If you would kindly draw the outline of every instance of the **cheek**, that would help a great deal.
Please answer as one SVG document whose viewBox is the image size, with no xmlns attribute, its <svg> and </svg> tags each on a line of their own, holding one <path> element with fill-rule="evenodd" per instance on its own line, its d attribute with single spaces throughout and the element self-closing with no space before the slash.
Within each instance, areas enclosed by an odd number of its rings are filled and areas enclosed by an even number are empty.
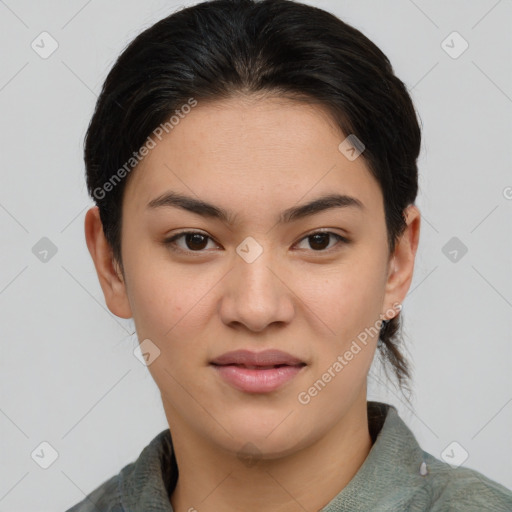
<svg viewBox="0 0 512 512">
<path fill-rule="evenodd" d="M 140 272 L 134 271 L 131 275 L 129 290 L 129 297 L 132 308 L 134 321 L 140 336 L 163 338 L 168 330 L 176 324 L 183 315 L 183 296 L 177 292 L 176 283 L 170 283 L 160 277 L 159 272 Z"/>
<path fill-rule="evenodd" d="M 383 300 L 385 295 L 384 264 L 371 257 L 361 257 L 348 260 L 335 269 L 327 278 L 317 279 L 313 276 L 309 276 L 309 284 L 303 290 L 302 295 L 307 306 L 318 315 L 325 325 L 329 327 L 329 333 L 341 342 L 356 336 L 367 327 L 374 325 L 382 311 Z"/>
<path fill-rule="evenodd" d="M 172 347 L 174 356 L 179 358 L 180 352 L 192 346 L 191 340 L 198 336 L 207 318 L 208 298 L 207 291 L 213 288 L 218 277 L 205 274 L 202 278 L 198 274 L 197 269 L 173 266 L 165 261 L 159 262 L 154 257 L 151 264 L 142 258 L 134 258 L 126 265 L 128 280 L 128 295 L 138 336 L 141 341 L 148 338 L 155 342 L 162 351 L 168 351 Z"/>
</svg>

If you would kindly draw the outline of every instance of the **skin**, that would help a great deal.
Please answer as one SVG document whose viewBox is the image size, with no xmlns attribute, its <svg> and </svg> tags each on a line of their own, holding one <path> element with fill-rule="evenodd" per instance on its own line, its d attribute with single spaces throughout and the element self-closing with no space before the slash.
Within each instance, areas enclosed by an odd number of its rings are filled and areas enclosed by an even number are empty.
<svg viewBox="0 0 512 512">
<path fill-rule="evenodd" d="M 337 148 L 346 137 L 319 106 L 273 97 L 241 96 L 215 102 L 199 103 L 145 158 L 129 178 L 124 197 L 122 217 L 122 273 L 105 239 L 97 207 L 88 210 L 85 221 L 86 239 L 108 307 L 117 317 L 133 318 L 139 340 L 150 339 L 162 352 L 148 367 L 161 393 L 164 409 L 172 435 L 180 477 L 170 500 L 175 511 L 262 511 L 290 512 L 321 509 L 346 486 L 365 460 L 371 448 L 366 405 L 366 379 L 376 348 L 377 336 L 370 337 L 359 353 L 307 404 L 299 403 L 298 394 L 308 390 L 365 329 L 399 312 L 392 307 L 403 301 L 411 284 L 420 228 L 420 212 L 413 204 L 406 211 L 407 227 L 391 256 L 388 251 L 382 192 L 361 157 L 350 162 Z M 273 347 L 290 353 L 308 364 L 296 377 L 272 393 L 252 394 L 239 391 L 222 380 L 208 362 L 215 357 L 237 348 L 259 351 Z M 180 192 L 234 212 L 234 225 L 173 207 L 147 208 L 148 202 L 168 191 Z M 276 221 L 282 211 L 334 192 L 358 198 L 365 208 L 332 208 L 281 226 Z M 235 252 L 245 237 L 253 237 L 264 251 L 250 264 Z M 162 241 L 184 230 L 200 231 L 208 237 L 188 244 L 185 236 L 175 242 L 185 253 L 174 252 Z M 332 236 L 316 242 L 307 237 L 321 229 L 348 238 L 347 244 Z"/>
</svg>

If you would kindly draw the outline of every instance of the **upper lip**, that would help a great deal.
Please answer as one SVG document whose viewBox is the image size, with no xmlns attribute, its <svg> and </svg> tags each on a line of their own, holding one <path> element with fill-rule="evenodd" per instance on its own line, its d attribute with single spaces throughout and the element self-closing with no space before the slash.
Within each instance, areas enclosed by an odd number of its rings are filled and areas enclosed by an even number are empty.
<svg viewBox="0 0 512 512">
<path fill-rule="evenodd" d="M 212 360 L 210 364 L 219 365 L 234 365 L 257 366 L 291 365 L 289 366 L 301 365 L 305 365 L 304 362 L 288 353 L 274 349 L 271 349 L 258 352 L 254 352 L 247 350 L 240 350 L 228 352 L 221 355 Z"/>
</svg>

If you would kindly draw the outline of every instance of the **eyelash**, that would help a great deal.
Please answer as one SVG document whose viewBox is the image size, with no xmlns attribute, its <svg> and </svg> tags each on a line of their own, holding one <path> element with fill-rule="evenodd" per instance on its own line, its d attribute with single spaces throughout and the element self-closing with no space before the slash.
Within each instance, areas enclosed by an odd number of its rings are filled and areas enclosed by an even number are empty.
<svg viewBox="0 0 512 512">
<path fill-rule="evenodd" d="M 198 234 L 208 239 L 213 240 L 210 236 L 198 231 L 184 231 L 179 233 L 178 233 L 169 238 L 164 240 L 163 244 L 174 252 L 187 254 L 194 253 L 202 253 L 206 250 L 192 251 L 194 250 L 185 250 L 176 246 L 176 240 L 190 234 Z M 337 239 L 338 243 L 329 249 L 323 250 L 311 250 L 316 253 L 329 253 L 333 251 L 339 243 L 343 244 L 349 244 L 350 240 L 336 233 L 328 231 L 316 231 L 307 235 L 300 240 L 299 243 L 306 239 L 318 234 L 326 234 L 334 236 Z"/>
</svg>

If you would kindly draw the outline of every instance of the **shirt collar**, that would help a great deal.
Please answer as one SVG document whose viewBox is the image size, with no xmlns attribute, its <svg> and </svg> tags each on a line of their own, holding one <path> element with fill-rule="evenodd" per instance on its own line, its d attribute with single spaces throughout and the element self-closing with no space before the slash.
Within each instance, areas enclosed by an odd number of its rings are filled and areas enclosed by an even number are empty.
<svg viewBox="0 0 512 512">
<path fill-rule="evenodd" d="M 405 510 L 404 505 L 411 502 L 413 496 L 427 487 L 428 483 L 424 453 L 411 431 L 399 416 L 396 408 L 388 404 L 376 402 L 368 402 L 368 417 L 370 430 L 372 434 L 372 427 L 378 430 L 378 435 L 365 461 L 354 476 L 341 492 L 322 508 L 320 512 L 359 512 L 371 510 Z"/>
</svg>

